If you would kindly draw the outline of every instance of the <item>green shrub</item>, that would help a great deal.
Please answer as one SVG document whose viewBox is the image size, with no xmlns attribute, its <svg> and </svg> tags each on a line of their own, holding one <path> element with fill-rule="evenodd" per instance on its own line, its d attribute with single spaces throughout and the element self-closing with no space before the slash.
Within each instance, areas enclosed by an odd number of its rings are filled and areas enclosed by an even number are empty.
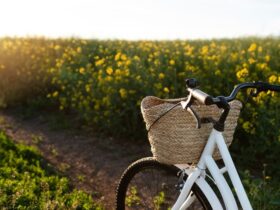
<svg viewBox="0 0 280 210">
<path fill-rule="evenodd" d="M 276 179 L 266 175 L 264 169 L 262 176 L 262 177 L 253 177 L 247 169 L 246 171 L 242 173 L 243 181 L 247 193 L 254 209 L 267 210 L 279 209 L 280 205 L 280 188 L 279 181 Z"/>
<path fill-rule="evenodd" d="M 75 190 L 71 190 L 68 179 L 60 176 L 51 171 L 50 168 L 42 167 L 43 163 L 41 155 L 33 148 L 31 147 L 13 143 L 3 132 L 0 132 L 0 208 L 3 209 L 101 209 L 100 205 L 95 204 L 92 199 L 91 196 L 81 191 Z"/>
</svg>

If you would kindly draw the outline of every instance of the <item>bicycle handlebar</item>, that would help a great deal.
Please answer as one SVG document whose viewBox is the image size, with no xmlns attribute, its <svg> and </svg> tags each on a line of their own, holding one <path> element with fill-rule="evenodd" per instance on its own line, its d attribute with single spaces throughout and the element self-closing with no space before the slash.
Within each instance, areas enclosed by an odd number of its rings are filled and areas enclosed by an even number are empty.
<svg viewBox="0 0 280 210">
<path fill-rule="evenodd" d="M 269 91 L 273 91 L 280 92 L 280 86 L 278 85 L 274 85 L 264 82 L 255 82 L 253 83 L 242 83 L 236 86 L 230 95 L 231 96 L 226 97 L 227 102 L 228 101 L 231 101 L 235 99 L 237 94 L 239 90 L 249 88 L 255 88 L 257 90 L 256 95 L 261 92 L 271 90 Z"/>
<path fill-rule="evenodd" d="M 199 84 L 198 83 L 196 79 L 187 79 L 186 82 L 187 85 L 187 89 L 194 98 L 200 102 L 206 105 L 218 104 L 219 103 L 223 100 L 229 102 L 235 99 L 237 94 L 241 89 L 253 88 L 257 89 L 253 96 L 257 96 L 260 92 L 271 90 L 269 91 L 273 91 L 280 92 L 280 85 L 274 85 L 264 82 L 254 82 L 242 83 L 236 86 L 233 90 L 229 96 L 223 96 L 213 97 L 195 87 Z"/>
</svg>

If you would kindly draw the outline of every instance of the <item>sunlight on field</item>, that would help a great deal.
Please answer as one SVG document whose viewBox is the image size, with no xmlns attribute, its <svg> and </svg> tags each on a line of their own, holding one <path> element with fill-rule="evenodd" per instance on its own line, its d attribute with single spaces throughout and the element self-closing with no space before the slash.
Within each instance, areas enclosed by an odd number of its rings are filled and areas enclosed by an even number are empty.
<svg viewBox="0 0 280 210">
<path fill-rule="evenodd" d="M 263 81 L 275 84 L 280 84 L 280 38 L 259 38 L 183 41 L 109 41 L 77 39 L 17 38 L 0 38 L 0 107 L 7 107 L 11 110 L 15 109 L 23 110 L 17 115 L 26 119 L 34 115 L 46 122 L 42 126 L 49 125 L 57 129 L 68 129 L 77 128 L 88 135 L 107 135 L 102 144 L 102 149 L 106 148 L 106 152 L 112 149 L 113 136 L 131 143 L 137 140 L 147 142 L 146 133 L 140 111 L 141 100 L 144 96 L 152 95 L 164 98 L 177 98 L 186 96 L 184 79 L 190 77 L 197 78 L 200 82 L 200 89 L 214 96 L 228 94 L 235 84 L 248 81 Z M 249 98 L 245 92 L 237 97 L 245 103 L 236 133 L 236 137 L 231 148 L 245 180 L 245 184 L 255 209 L 265 209 L 259 200 L 264 201 L 270 205 L 267 209 L 276 209 L 279 205 L 279 165 L 275 164 L 279 155 L 280 147 L 280 129 L 275 129 L 280 123 L 280 116 L 274 113 L 279 112 L 279 94 L 267 93 L 260 94 L 257 98 Z M 54 147 L 50 147 L 51 154 L 56 157 L 61 154 Z M 32 143 L 40 144 L 41 139 L 37 136 L 32 136 Z M 80 173 L 77 178 L 80 183 L 87 178 Z M 5 123 L 5 119 L 0 119 L 0 123 Z M 8 123 L 9 130 L 14 130 Z M 257 173 L 257 178 L 250 181 Z"/>
</svg>

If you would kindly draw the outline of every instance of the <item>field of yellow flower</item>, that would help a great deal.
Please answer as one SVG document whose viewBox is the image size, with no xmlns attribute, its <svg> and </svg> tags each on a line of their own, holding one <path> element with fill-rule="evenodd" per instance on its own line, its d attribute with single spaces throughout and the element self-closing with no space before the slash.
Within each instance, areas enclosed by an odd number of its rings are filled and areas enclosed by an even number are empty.
<svg viewBox="0 0 280 210">
<path fill-rule="evenodd" d="M 0 43 L 0 106 L 4 107 L 28 101 L 40 100 L 55 106 L 59 112 L 73 112 L 82 119 L 85 123 L 109 134 L 131 136 L 143 136 L 144 129 L 139 106 L 142 98 L 147 95 L 154 95 L 165 98 L 181 97 L 186 95 L 184 79 L 192 77 L 199 79 L 201 89 L 213 95 L 229 94 L 235 84 L 247 81 L 266 81 L 276 84 L 280 84 L 280 38 L 268 38 L 264 39 L 252 38 L 227 40 L 169 41 L 107 41 L 72 39 L 14 38 L 1 38 Z M 269 93 L 269 95 L 262 94 L 258 98 L 250 99 L 240 120 L 239 132 L 236 136 L 236 144 L 232 149 L 238 153 L 250 153 L 247 158 L 252 160 L 256 157 L 262 160 L 257 164 L 261 166 L 263 162 L 272 162 L 280 150 L 280 131 L 273 126 L 280 123 L 280 117 L 275 116 L 275 110 L 279 110 L 279 98 L 277 94 Z M 259 158 L 268 153 L 269 147 L 274 149 L 263 159 Z M 246 96 L 241 94 L 240 98 L 247 101 Z"/>
</svg>

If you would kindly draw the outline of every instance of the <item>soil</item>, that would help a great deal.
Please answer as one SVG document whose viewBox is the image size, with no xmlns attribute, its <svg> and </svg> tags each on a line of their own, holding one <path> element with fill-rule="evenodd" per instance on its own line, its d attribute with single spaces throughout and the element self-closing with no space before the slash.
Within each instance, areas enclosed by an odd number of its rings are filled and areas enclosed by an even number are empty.
<svg viewBox="0 0 280 210">
<path fill-rule="evenodd" d="M 16 142 L 34 146 L 39 150 L 43 157 L 63 175 L 69 177 L 71 183 L 75 188 L 83 190 L 91 194 L 94 200 L 100 203 L 107 209 L 114 209 L 115 201 L 115 190 L 122 173 L 129 164 L 138 159 L 144 157 L 151 156 L 150 149 L 146 139 L 142 144 L 136 144 L 131 141 L 121 141 L 109 137 L 101 138 L 96 136 L 100 136 L 74 129 L 60 130 L 51 129 L 47 122 L 39 117 L 32 118 L 24 120 L 12 111 L 0 111 L 0 130 L 3 130 Z"/>
</svg>

